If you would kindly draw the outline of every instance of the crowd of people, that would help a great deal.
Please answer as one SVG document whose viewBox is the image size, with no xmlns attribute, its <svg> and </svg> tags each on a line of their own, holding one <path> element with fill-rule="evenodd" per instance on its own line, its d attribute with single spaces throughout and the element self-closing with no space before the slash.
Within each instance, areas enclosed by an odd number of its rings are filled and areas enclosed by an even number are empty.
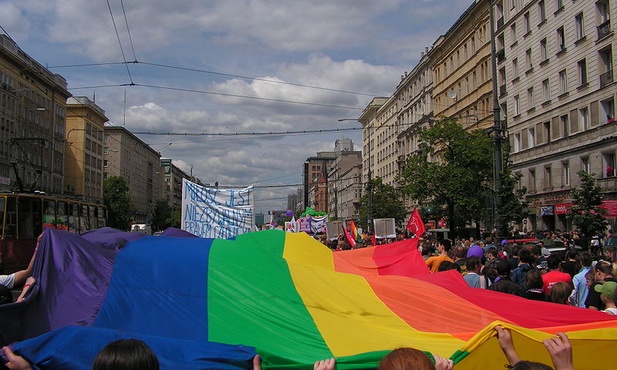
<svg viewBox="0 0 617 370">
<path fill-rule="evenodd" d="M 483 240 L 477 241 L 472 238 L 459 240 L 454 243 L 447 239 L 434 242 L 423 240 L 420 247 L 428 268 L 433 272 L 455 269 L 460 272 L 469 287 L 493 290 L 534 300 L 546 301 L 603 311 L 611 315 L 617 314 L 616 280 L 617 266 L 614 260 L 614 251 L 610 250 L 600 257 L 590 251 L 575 247 L 574 243 L 560 240 L 561 244 L 568 247 L 550 253 L 543 239 L 538 239 L 524 243 L 505 241 L 495 244 L 490 236 Z"/>
</svg>

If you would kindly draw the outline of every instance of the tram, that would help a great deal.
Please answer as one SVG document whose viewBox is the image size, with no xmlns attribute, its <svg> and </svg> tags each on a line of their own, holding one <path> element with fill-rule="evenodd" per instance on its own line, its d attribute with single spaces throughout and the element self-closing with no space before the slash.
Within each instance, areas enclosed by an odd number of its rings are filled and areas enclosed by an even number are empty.
<svg viewBox="0 0 617 370">
<path fill-rule="evenodd" d="M 37 238 L 45 228 L 54 228 L 80 234 L 86 231 L 106 226 L 106 208 L 100 204 L 41 194 L 0 193 L 0 223 L 1 227 L 0 242 L 0 268 L 4 269 L 3 273 L 10 273 L 26 266 L 31 258 L 35 247 Z"/>
</svg>

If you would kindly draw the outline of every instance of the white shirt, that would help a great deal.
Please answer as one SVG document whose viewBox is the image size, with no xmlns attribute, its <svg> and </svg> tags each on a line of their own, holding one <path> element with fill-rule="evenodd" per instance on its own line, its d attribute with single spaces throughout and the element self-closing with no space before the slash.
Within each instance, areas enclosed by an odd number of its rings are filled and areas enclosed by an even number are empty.
<svg viewBox="0 0 617 370">
<path fill-rule="evenodd" d="M 8 275 L 0 275 L 0 285 L 3 285 L 10 289 L 11 289 L 14 287 L 15 273 Z"/>
</svg>

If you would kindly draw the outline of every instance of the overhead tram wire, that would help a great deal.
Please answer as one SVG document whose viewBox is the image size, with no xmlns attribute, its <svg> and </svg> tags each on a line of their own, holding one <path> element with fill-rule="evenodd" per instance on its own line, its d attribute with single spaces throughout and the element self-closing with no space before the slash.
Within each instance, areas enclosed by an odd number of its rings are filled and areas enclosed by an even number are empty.
<svg viewBox="0 0 617 370">
<path fill-rule="evenodd" d="M 128 84 L 108 85 L 100 85 L 76 87 L 72 87 L 71 90 L 106 88 L 131 86 L 136 87 L 145 87 L 149 88 L 183 92 L 194 93 L 209 95 L 214 95 L 230 97 L 263 101 L 276 102 L 281 103 L 303 105 L 323 107 L 328 108 L 362 110 L 363 108 L 349 106 L 345 106 L 321 103 L 317 103 L 297 101 L 281 99 L 268 98 L 253 96 L 217 92 L 174 87 L 142 84 L 132 82 Z"/>
<path fill-rule="evenodd" d="M 126 64 L 141 64 L 149 66 L 192 72 L 215 75 L 219 76 L 243 79 L 248 80 L 266 82 L 275 84 L 286 85 L 305 88 L 342 93 L 355 95 L 359 95 L 373 97 L 379 95 L 333 88 L 289 82 L 275 80 L 271 79 L 242 75 L 206 70 L 196 68 L 175 66 L 161 63 L 142 61 L 135 60 L 133 61 L 117 62 L 97 63 L 73 64 L 50 66 L 46 67 L 49 69 L 70 68 L 91 67 Z"/>
<path fill-rule="evenodd" d="M 110 14 L 114 29 L 116 34 L 120 49 L 126 68 L 129 79 L 131 85 L 134 85 L 134 82 L 127 61 L 120 37 L 111 6 L 109 0 L 107 0 L 108 9 Z"/>
<path fill-rule="evenodd" d="M 355 127 L 348 128 L 337 128 L 329 129 L 309 130 L 287 131 L 273 132 L 275 131 L 265 132 L 256 132 L 234 133 L 191 133 L 155 132 L 146 131 L 144 132 L 136 131 L 132 132 L 137 135 L 171 136 L 260 136 L 295 135 L 310 134 L 323 133 L 340 132 L 361 130 L 361 128 Z"/>
</svg>

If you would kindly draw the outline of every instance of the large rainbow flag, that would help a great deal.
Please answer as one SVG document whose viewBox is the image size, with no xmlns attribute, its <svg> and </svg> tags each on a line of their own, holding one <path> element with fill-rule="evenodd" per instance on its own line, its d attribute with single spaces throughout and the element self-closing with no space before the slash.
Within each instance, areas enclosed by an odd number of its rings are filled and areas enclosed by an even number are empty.
<svg viewBox="0 0 617 370">
<path fill-rule="evenodd" d="M 414 239 L 379 246 L 335 253 L 306 234 L 269 230 L 241 235 L 234 240 L 165 237 L 145 237 L 129 243 L 117 254 L 113 272 L 105 300 L 93 324 L 93 329 L 138 333 L 140 337 L 170 338 L 179 343 L 214 343 L 250 346 L 263 357 L 263 368 L 311 369 L 315 360 L 337 357 L 337 369 L 374 369 L 387 352 L 397 347 L 408 346 L 452 358 L 456 369 L 502 368 L 506 362 L 494 334 L 494 326 L 499 324 L 512 329 L 515 345 L 521 358 L 550 364 L 550 358 L 541 341 L 560 331 L 567 332 L 573 345 L 576 369 L 614 369 L 610 355 L 617 344 L 617 318 L 600 312 L 549 303 L 532 301 L 496 292 L 469 288 L 456 271 L 429 274 Z M 27 339 L 18 346 L 26 352 L 30 343 Z M 240 358 L 252 355 L 245 351 Z"/>
</svg>

